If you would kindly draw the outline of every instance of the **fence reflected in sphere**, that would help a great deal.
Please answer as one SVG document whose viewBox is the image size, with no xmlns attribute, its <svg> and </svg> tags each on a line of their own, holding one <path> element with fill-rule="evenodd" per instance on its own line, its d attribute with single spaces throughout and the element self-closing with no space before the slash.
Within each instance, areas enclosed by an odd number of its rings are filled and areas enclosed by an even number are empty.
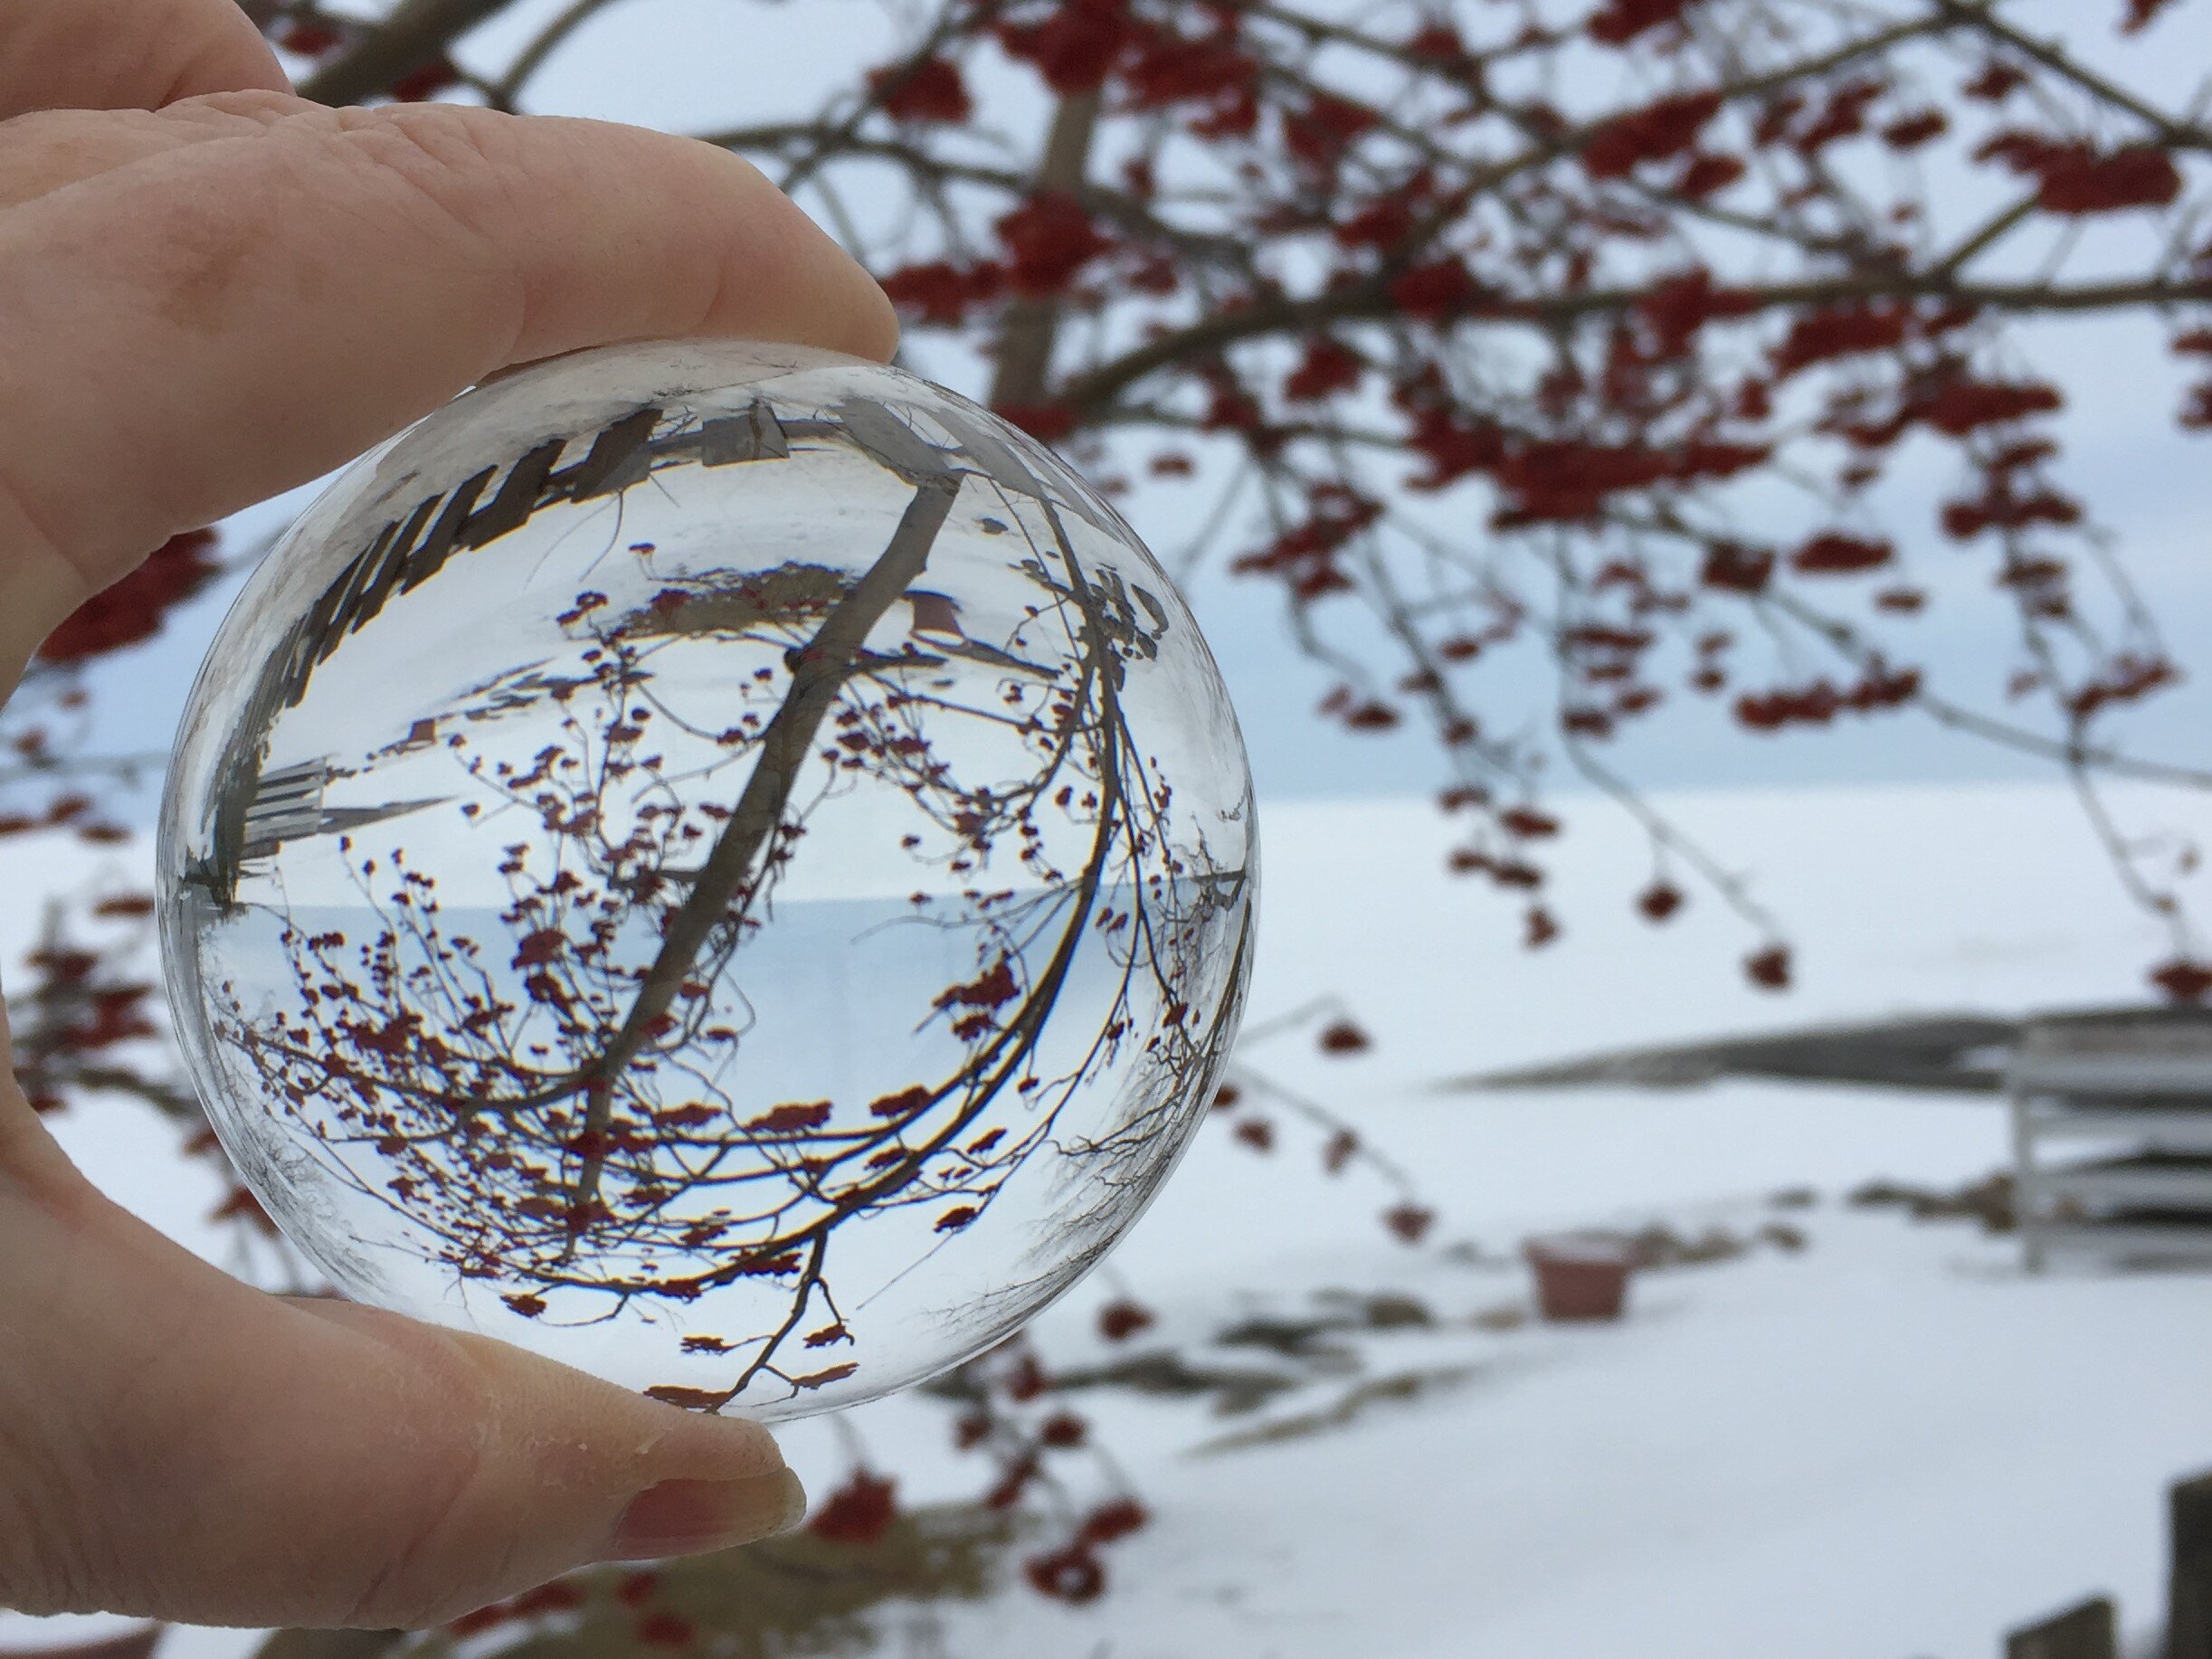
<svg viewBox="0 0 2212 1659">
<path fill-rule="evenodd" d="M 1220 678 L 1181 597 L 1122 520 L 1050 453 L 973 404 L 896 370 L 803 348 L 692 342 L 586 352 L 471 393 L 350 469 L 256 574 L 221 631 L 192 697 L 165 808 L 160 860 L 166 972 L 189 1061 L 228 1152 L 286 1234 L 352 1296 L 508 1340 L 679 1404 L 775 1417 L 845 1405 L 914 1382 L 998 1341 L 1078 1278 L 1135 1218 L 1176 1162 L 1232 1038 L 1250 959 L 1257 846 L 1244 753 Z"/>
</svg>

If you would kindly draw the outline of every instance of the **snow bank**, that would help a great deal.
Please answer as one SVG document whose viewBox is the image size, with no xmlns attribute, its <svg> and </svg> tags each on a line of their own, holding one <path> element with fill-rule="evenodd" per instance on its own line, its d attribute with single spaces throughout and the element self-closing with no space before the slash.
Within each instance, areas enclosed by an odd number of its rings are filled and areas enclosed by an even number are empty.
<svg viewBox="0 0 2212 1659">
<path fill-rule="evenodd" d="M 1362 1342 L 1363 1379 L 1411 1379 L 1343 1408 L 1340 1423 L 1243 1449 L 1202 1449 L 1254 1424 L 1329 1415 L 1358 1384 L 1319 1379 L 1252 1418 L 1217 1419 L 1201 1404 L 1090 1393 L 1082 1400 L 1159 1519 L 1113 1553 L 1114 1592 L 1077 1610 L 1020 1591 L 947 1615 L 943 1651 L 1171 1659 L 1562 1659 L 1783 1654 L 1798 1659 L 1989 1654 L 2000 1630 L 2094 1588 L 2118 1592 L 2133 1624 L 2153 1614 L 2163 1572 L 2162 1484 L 2212 1461 L 2212 1278 L 2176 1275 L 2026 1278 L 2004 1240 L 1837 1206 L 1833 1196 L 1871 1176 L 1956 1182 L 2004 1161 L 2003 1119 L 1995 1104 L 1748 1084 L 1688 1092 L 1445 1093 L 1439 1078 L 1612 1047 L 1901 1010 L 1992 1010 L 2136 1000 L 2160 936 L 2126 909 L 2078 812 L 2055 787 L 1685 795 L 1665 804 L 1742 869 L 1798 943 L 1799 986 L 1781 998 L 1749 987 L 1736 962 L 1757 942 L 1703 895 L 1665 930 L 1632 914 L 1650 858 L 1631 830 L 1590 810 L 1556 847 L 1558 944 L 1525 956 L 1514 909 L 1439 871 L 1449 827 L 1419 802 L 1279 803 L 1264 813 L 1263 925 L 1254 1021 L 1335 992 L 1378 1039 L 1368 1056 L 1332 1061 L 1288 1034 L 1253 1051 L 1281 1080 L 1328 1100 L 1413 1171 L 1443 1215 L 1438 1248 L 1407 1250 L 1375 1222 L 1389 1196 L 1356 1171 L 1332 1181 L 1290 1124 L 1267 1160 L 1211 1133 L 1103 1275 L 1044 1318 L 1040 1343 L 1066 1364 L 1098 1349 L 1090 1323 L 1113 1279 L 1163 1313 L 1162 1337 L 1195 1342 L 1244 1309 L 1310 1310 L 1319 1289 L 1415 1295 L 1438 1322 Z M 1639 1277 L 1625 1325 L 1586 1331 L 1491 1328 L 1527 1291 L 1511 1247 L 1539 1228 L 1654 1219 L 1755 1228 L 1774 1190 L 1801 1184 L 1830 1196 L 1792 1219 L 1809 1247 Z M 205 1248 L 206 1194 L 176 1176 L 166 1132 L 122 1108 L 70 1114 L 55 1127 L 101 1182 L 157 1223 Z M 893 1399 L 849 1423 L 915 1499 L 973 1491 L 934 1406 Z M 11 962 L 34 926 L 39 890 L 88 874 L 73 847 L 0 844 L 18 899 L 0 915 L 0 948 Z M 831 1425 L 800 1424 L 788 1444 L 818 1491 L 838 1479 L 847 1454 Z M 2134 822 L 2201 830 L 2206 811 L 2129 801 Z M 171 1659 L 229 1659 L 243 1637 L 188 1632 Z M 0 1619 L 0 1644 L 35 1639 L 27 1622 Z M 119 877 L 143 849 L 100 855 Z"/>
</svg>

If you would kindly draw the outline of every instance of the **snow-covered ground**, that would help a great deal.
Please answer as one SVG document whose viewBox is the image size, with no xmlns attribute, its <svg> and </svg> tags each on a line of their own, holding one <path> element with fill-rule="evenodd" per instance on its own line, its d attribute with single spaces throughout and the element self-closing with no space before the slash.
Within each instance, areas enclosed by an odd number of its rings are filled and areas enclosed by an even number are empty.
<svg viewBox="0 0 2212 1659">
<path fill-rule="evenodd" d="M 1347 1337 L 1350 1361 L 1289 1364 L 1302 1382 L 1249 1414 L 1097 1389 L 1080 1399 L 1157 1518 L 1110 1553 L 1111 1593 L 1072 1610 L 1022 1590 L 939 1613 L 938 1652 L 1061 1659 L 1578 1659 L 1586 1654 L 1964 1659 L 1994 1652 L 2001 1630 L 2095 1589 L 2117 1593 L 2131 1628 L 2154 1620 L 2163 1583 L 2162 1487 L 2212 1463 L 2212 1275 L 2023 1275 L 2014 1248 L 1970 1226 L 1846 1208 L 1840 1194 L 1872 1176 L 1954 1185 L 2005 1161 L 1998 1106 L 1866 1091 L 1735 1085 L 1690 1092 L 1450 1093 L 1439 1078 L 1604 1048 L 1907 1010 L 2021 1010 L 2137 1000 L 2160 936 L 2126 912 L 2086 829 L 2057 789 L 1994 788 L 1695 795 L 1666 803 L 1745 871 L 1799 944 L 1797 990 L 1779 998 L 1749 988 L 1735 961 L 1753 943 L 1702 896 L 1668 929 L 1649 929 L 1628 907 L 1649 861 L 1633 832 L 1589 810 L 1558 846 L 1560 943 L 1524 956 L 1514 915 L 1438 870 L 1448 830 L 1419 803 L 1296 803 L 1266 812 L 1263 935 L 1253 1022 L 1334 992 L 1378 1040 L 1367 1056 L 1328 1061 L 1289 1033 L 1254 1048 L 1252 1059 L 1336 1107 L 1413 1171 L 1443 1218 L 1432 1246 L 1411 1251 L 1376 1225 L 1388 1195 L 1356 1170 L 1332 1182 L 1291 1124 L 1267 1159 L 1210 1131 L 1109 1269 L 1040 1322 L 1039 1345 L 1063 1366 L 1103 1356 L 1090 1326 L 1111 1279 L 1162 1313 L 1161 1340 L 1193 1342 L 1245 1313 L 1307 1316 L 1381 1291 L 1419 1299 L 1433 1322 Z M 1803 1229 L 1808 1245 L 1642 1276 L 1621 1326 L 1500 1328 L 1528 1294 L 1513 1247 L 1533 1229 L 1653 1220 L 1750 1235 L 1773 1218 Z M 56 1125 L 94 1173 L 127 1201 L 187 1237 L 208 1199 L 121 1117 L 86 1112 Z M 976 1473 L 945 1451 L 942 1408 L 896 1399 L 853 1415 L 867 1450 L 916 1500 L 973 1493 Z M 849 1454 L 831 1425 L 803 1423 L 787 1443 L 817 1489 L 835 1483 Z M 195 1631 L 177 1640 L 174 1659 L 221 1659 L 240 1638 Z M 2123 801 L 2138 828 L 2187 831 L 2183 809 Z M 1771 1194 L 1805 1185 L 1823 1195 L 1811 1209 L 1775 1210 Z M 11 961 L 33 917 L 24 906 L 0 919 Z M 0 1620 L 0 1645 L 62 1634 Z"/>
</svg>

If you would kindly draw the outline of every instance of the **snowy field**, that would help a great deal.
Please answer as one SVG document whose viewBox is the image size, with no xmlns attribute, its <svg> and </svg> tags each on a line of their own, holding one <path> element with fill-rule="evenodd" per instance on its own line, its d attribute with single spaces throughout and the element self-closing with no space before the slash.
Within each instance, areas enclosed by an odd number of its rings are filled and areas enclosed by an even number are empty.
<svg viewBox="0 0 2212 1659">
<path fill-rule="evenodd" d="M 1156 1517 L 1107 1558 L 1115 1585 L 1098 1603 L 1069 1609 L 1026 1591 L 888 1621 L 883 1652 L 1049 1659 L 1959 1659 L 1995 1654 L 2001 1631 L 2095 1590 L 2116 1593 L 2131 1632 L 2155 1620 L 2164 1575 L 2163 1486 L 2212 1464 L 2212 1275 L 2022 1275 L 2016 1248 L 1965 1222 L 1918 1223 L 1840 1201 L 1869 1177 L 1954 1186 L 2005 1161 L 2004 1120 L 1995 1103 L 1759 1085 L 1684 1092 L 1454 1093 L 1436 1085 L 1454 1075 L 1623 1046 L 1900 1011 L 2027 1010 L 2137 1000 L 2160 937 L 2128 915 L 2082 820 L 2056 788 L 1687 795 L 1667 804 L 1747 874 L 1798 945 L 1798 988 L 1780 998 L 1747 987 L 1736 962 L 1754 943 L 1702 894 L 1667 929 L 1648 928 L 1629 909 L 1649 859 L 1634 833 L 1590 804 L 1558 847 L 1560 942 L 1527 957 L 1513 912 L 1439 872 L 1448 828 L 1420 803 L 1297 803 L 1264 813 L 1263 929 L 1253 1023 L 1334 992 L 1377 1039 L 1368 1055 L 1330 1061 L 1292 1034 L 1254 1047 L 1251 1060 L 1336 1108 L 1410 1170 L 1443 1217 L 1431 1245 L 1410 1250 L 1376 1224 L 1388 1195 L 1362 1175 L 1321 1176 L 1314 1142 L 1289 1125 L 1266 1159 L 1211 1130 L 1107 1271 L 1040 1321 L 1040 1345 L 1061 1367 L 1108 1357 L 1091 1331 L 1097 1305 L 1118 1287 L 1163 1313 L 1155 1337 L 1231 1365 L 1267 1360 L 1296 1379 L 1256 1410 L 1224 1417 L 1205 1402 L 1093 1389 L 1079 1399 Z M 1688 1236 L 1717 1225 L 1744 1237 L 1777 1219 L 1803 1231 L 1802 1250 L 1761 1243 L 1733 1259 L 1640 1276 L 1623 1325 L 1571 1331 L 1515 1322 L 1529 1295 L 1516 1243 L 1544 1228 L 1662 1221 Z M 56 1124 L 95 1176 L 127 1202 L 190 1240 L 210 1199 L 123 1115 L 88 1111 Z M 849 1427 L 912 1501 L 973 1494 L 977 1472 L 945 1449 L 942 1407 L 897 1399 L 854 1413 Z M 1350 1332 L 1295 1358 L 1201 1346 L 1241 1315 L 1305 1319 L 1383 1294 L 1419 1301 L 1429 1322 Z M 849 1455 L 839 1430 L 807 1422 L 786 1443 L 817 1491 L 839 1480 Z M 2139 832 L 2211 830 L 2201 808 L 2122 800 Z M 218 1659 L 243 1649 L 234 1634 L 183 1632 L 170 1659 Z M 0 1619 L 0 1644 L 28 1645 L 98 1627 Z M 17 892 L 60 877 L 61 853 L 31 853 Z M 36 918 L 23 905 L 0 919 L 10 962 Z M 1776 1209 L 1772 1194 L 1805 1186 L 1820 1195 L 1811 1208 Z"/>
</svg>

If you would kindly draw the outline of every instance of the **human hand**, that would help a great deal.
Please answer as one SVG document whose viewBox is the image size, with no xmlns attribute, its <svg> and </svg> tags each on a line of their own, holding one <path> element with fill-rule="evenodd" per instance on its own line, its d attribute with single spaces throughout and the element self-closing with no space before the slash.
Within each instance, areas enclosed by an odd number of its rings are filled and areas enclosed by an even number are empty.
<svg viewBox="0 0 2212 1659">
<path fill-rule="evenodd" d="M 633 129 L 434 106 L 329 110 L 299 100 L 233 0 L 8 0 L 0 15 L 0 687 L 4 692 L 53 624 L 167 538 L 323 473 L 502 366 L 621 338 L 735 334 L 888 356 L 895 327 L 880 290 L 750 166 L 710 147 Z M 504 1345 L 342 1303 L 263 1296 L 157 1236 L 82 1180 L 9 1078 L 0 1085 L 0 1604 L 35 1613 L 99 1609 L 200 1623 L 402 1626 L 439 1622 L 585 1561 L 681 1553 L 758 1537 L 796 1519 L 800 1491 L 763 1430 L 675 1410 Z"/>
</svg>

